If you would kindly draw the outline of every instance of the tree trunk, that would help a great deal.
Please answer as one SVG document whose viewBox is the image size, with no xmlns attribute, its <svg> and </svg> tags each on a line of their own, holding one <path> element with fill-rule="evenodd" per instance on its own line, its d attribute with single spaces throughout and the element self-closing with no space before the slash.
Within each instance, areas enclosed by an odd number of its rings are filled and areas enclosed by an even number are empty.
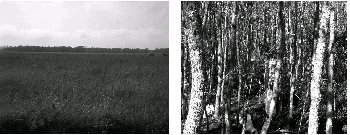
<svg viewBox="0 0 350 135">
<path fill-rule="evenodd" d="M 223 60 L 222 55 L 223 57 L 222 49 L 223 51 L 222 34 L 221 36 L 222 32 L 221 23 L 221 18 L 219 18 L 217 23 L 220 25 L 219 29 L 220 33 L 219 31 L 220 36 L 219 37 L 218 54 L 217 56 L 218 60 L 217 66 L 218 72 L 217 78 L 218 82 L 216 92 L 215 107 L 215 111 L 213 117 L 213 118 L 217 120 L 219 119 L 220 107 L 221 96 L 222 88 L 221 90 L 222 78 L 222 68 Z"/>
<path fill-rule="evenodd" d="M 277 55 L 277 59 L 281 61 L 281 67 L 275 72 L 280 76 L 276 77 L 279 79 L 277 80 L 275 80 L 274 86 L 276 85 L 275 89 L 274 87 L 274 92 L 278 94 L 281 92 L 281 88 L 283 84 L 280 83 L 280 78 L 286 76 L 284 72 L 281 71 L 287 70 L 287 62 L 285 58 L 287 58 L 287 53 L 286 48 L 287 50 L 286 41 L 286 25 L 283 12 L 285 7 L 283 1 L 279 1 L 279 9 L 278 13 L 279 23 L 278 22 L 279 29 L 278 29 L 280 34 L 278 38 L 280 39 L 279 46 L 278 54 Z M 283 108 L 283 102 L 282 97 L 279 96 L 277 101 L 279 102 L 279 108 L 277 113 L 279 116 L 282 112 Z M 283 90 L 283 92 L 282 95 L 284 92 Z M 286 89 L 285 91 L 287 91 Z"/>
<path fill-rule="evenodd" d="M 307 56 L 307 52 L 304 51 L 306 50 L 305 46 L 300 46 L 300 55 L 299 60 L 301 64 L 301 68 L 302 68 L 300 73 L 301 77 L 300 77 L 302 81 L 305 80 L 305 69 L 307 64 L 305 60 L 305 59 Z M 306 106 L 308 102 L 309 93 L 309 89 L 305 89 L 306 91 L 305 97 L 302 99 L 306 99 L 301 101 L 303 101 L 303 102 L 301 115 L 298 126 L 298 133 L 300 133 L 302 126 L 302 121 L 304 120 L 304 116 L 306 112 Z M 305 2 L 301 1 L 301 25 L 300 25 L 301 27 L 300 42 L 299 41 L 300 44 L 305 42 L 304 38 L 305 28 L 306 25 L 304 20 L 305 16 L 304 18 L 305 11 L 304 13 L 305 6 Z"/>
<path fill-rule="evenodd" d="M 281 60 L 275 59 L 273 59 L 269 61 L 269 83 L 273 83 L 273 87 L 271 89 L 270 87 L 266 90 L 265 95 L 265 110 L 268 116 L 266 121 L 265 121 L 263 126 L 262 129 L 261 134 L 266 134 L 270 125 L 271 121 L 276 109 L 276 102 L 278 87 L 280 76 Z"/>
<path fill-rule="evenodd" d="M 199 16 L 200 3 L 198 2 L 194 2 L 192 3 L 188 3 L 189 7 L 185 7 L 191 11 L 186 12 L 185 15 L 192 19 L 188 19 L 187 26 L 189 27 L 185 32 L 186 35 L 188 35 L 189 55 L 191 63 L 192 80 L 191 89 L 189 108 L 188 114 L 185 123 L 183 133 L 186 134 L 193 134 L 197 133 L 197 129 L 199 126 L 200 118 L 202 114 L 203 116 L 203 109 L 202 105 L 203 99 L 203 92 L 204 80 L 202 68 L 202 58 L 200 55 L 200 48 L 199 46 L 200 42 L 196 40 L 198 39 L 195 37 L 200 35 L 195 35 L 195 30 L 197 34 L 200 30 L 200 24 L 198 23 L 200 19 Z M 185 2 L 182 4 L 186 4 Z M 192 5 L 192 8 L 188 8 L 191 7 Z"/>
<path fill-rule="evenodd" d="M 182 35 L 183 44 L 182 42 L 181 52 L 182 50 L 181 59 L 182 63 L 181 67 L 182 75 L 181 82 L 182 80 L 182 89 L 181 93 L 182 93 L 181 97 L 182 101 L 181 105 L 181 117 L 183 121 L 187 115 L 188 103 L 188 98 L 189 98 L 186 93 L 188 92 L 189 84 L 188 77 L 187 79 L 188 73 L 188 51 L 187 40 L 187 36 L 185 36 L 184 31 L 182 28 L 182 32 L 181 32 L 183 36 Z M 182 25 L 184 25 L 185 20 L 182 20 Z"/>
<path fill-rule="evenodd" d="M 237 28 L 239 25 L 238 18 L 239 20 L 239 13 L 238 15 L 239 7 L 239 2 L 236 1 L 235 6 L 235 23 L 236 29 L 235 29 L 234 33 L 235 33 L 234 37 L 236 49 L 236 58 L 237 62 L 238 76 L 238 86 L 237 103 L 237 114 L 236 125 L 240 124 L 239 123 L 239 119 L 240 109 L 240 99 L 241 95 L 242 79 L 242 72 L 240 58 L 240 47 L 238 41 L 239 41 L 237 36 L 237 32 L 239 29 Z"/>
<path fill-rule="evenodd" d="M 242 129 L 241 134 L 245 134 L 246 128 L 246 124 L 247 120 L 246 117 L 246 113 L 245 109 L 246 111 L 245 104 L 244 102 L 243 105 L 241 112 L 240 110 L 240 115 L 242 116 L 238 117 L 243 119 L 239 121 L 242 121 Z"/>
<path fill-rule="evenodd" d="M 223 50 L 223 54 L 222 67 L 221 82 L 221 95 L 220 99 L 221 99 L 220 101 L 221 105 L 219 106 L 224 106 L 225 102 L 224 101 L 224 90 L 225 86 L 226 74 L 226 68 L 227 64 L 226 66 L 227 56 L 227 46 L 228 48 L 227 42 L 223 39 L 225 39 L 224 33 L 226 33 L 226 14 L 225 16 L 225 21 L 224 30 L 222 36 Z"/>
<path fill-rule="evenodd" d="M 285 50 L 285 24 L 283 15 L 284 3 L 285 2 L 281 1 L 279 3 L 279 9 L 278 16 L 280 21 L 279 22 L 280 40 L 279 49 L 277 55 L 277 59 L 273 59 L 269 61 L 269 83 L 273 82 L 272 90 L 270 87 L 265 93 L 266 94 L 265 103 L 265 110 L 268 115 L 268 117 L 264 124 L 262 128 L 261 134 L 266 134 L 270 125 L 271 121 L 276 109 L 276 101 L 277 95 L 280 91 L 280 82 L 281 72 Z"/>
<path fill-rule="evenodd" d="M 291 72 L 290 89 L 290 96 L 289 113 L 288 117 L 289 121 L 289 129 L 291 129 L 291 126 L 293 122 L 293 100 L 295 88 L 295 83 L 298 73 L 299 59 L 296 58 L 297 54 L 298 54 L 297 49 L 297 24 L 298 26 L 297 19 L 297 12 L 298 8 L 297 3 L 296 1 L 294 7 L 295 10 L 294 15 L 295 13 L 294 19 L 295 17 L 294 28 L 294 37 L 292 50 L 291 57 L 291 63 L 292 61 L 291 68 Z"/>
<path fill-rule="evenodd" d="M 231 130 L 230 128 L 231 126 L 229 118 L 230 118 L 230 114 L 229 111 L 231 100 L 230 101 L 231 95 L 231 91 L 230 89 L 226 89 L 227 92 L 225 97 L 226 101 L 223 102 L 225 107 L 225 115 L 224 119 L 225 125 L 224 124 L 225 129 L 225 133 L 228 134 L 229 134 Z M 224 70 L 223 73 L 224 73 L 223 76 L 222 88 L 220 88 L 224 91 L 224 88 L 225 80 L 228 80 L 228 75 L 226 75 L 226 71 L 227 63 L 226 65 L 227 59 L 229 42 L 228 38 L 226 38 L 222 37 L 225 39 L 225 45 L 223 69 Z M 227 25 L 227 18 L 225 13 L 225 30 L 224 32 L 226 36 L 224 37 L 228 37 L 229 36 L 228 32 L 229 32 Z M 224 96 L 224 92 L 221 94 Z"/>
<path fill-rule="evenodd" d="M 230 109 L 230 105 L 231 99 L 230 100 L 231 96 L 231 92 L 230 91 L 232 90 L 229 90 L 227 98 L 227 101 L 225 105 L 225 132 L 226 134 L 230 134 L 231 130 L 230 114 L 230 110 L 228 109 Z"/>
<path fill-rule="evenodd" d="M 181 71 L 182 75 L 181 80 L 181 102 L 182 100 L 181 105 L 181 117 L 182 121 L 186 116 L 185 114 L 186 108 L 187 107 L 185 107 L 187 103 L 185 103 L 186 100 L 184 95 L 185 89 L 185 79 L 186 81 L 185 75 L 186 71 L 185 73 L 185 46 L 184 40 L 185 41 L 184 37 L 183 35 L 182 37 L 181 50 Z M 182 29 L 181 34 L 184 35 Z M 182 21 L 182 26 L 183 24 L 183 19 Z"/>
<path fill-rule="evenodd" d="M 327 119 L 326 124 L 326 133 L 328 134 L 332 134 L 332 114 L 333 102 L 332 104 L 333 98 L 333 71 L 334 59 L 333 48 L 334 32 L 334 25 L 335 27 L 334 18 L 334 12 L 332 9 L 330 12 L 330 36 L 328 48 L 328 81 L 327 96 L 327 108 L 326 115 Z"/>
<path fill-rule="evenodd" d="M 309 116 L 309 121 L 308 134 L 317 134 L 318 128 L 318 110 L 321 99 L 320 91 L 320 87 L 322 70 L 323 60 L 325 49 L 326 38 L 327 24 L 327 19 L 329 16 L 329 10 L 326 4 L 322 4 L 322 10 L 320 23 L 319 36 L 317 45 L 313 60 L 312 59 L 313 71 L 311 81 L 310 92 L 311 90 L 311 100 Z"/>
<path fill-rule="evenodd" d="M 319 16 L 320 12 L 320 2 L 318 1 L 314 2 L 316 3 L 316 10 L 314 14 L 314 22 L 313 35 L 313 39 L 311 45 L 311 54 L 312 58 L 314 57 L 315 53 L 315 49 L 317 45 L 316 46 L 319 36 L 318 38 L 319 34 L 319 23 L 320 17 L 319 19 L 320 14 Z"/>
</svg>

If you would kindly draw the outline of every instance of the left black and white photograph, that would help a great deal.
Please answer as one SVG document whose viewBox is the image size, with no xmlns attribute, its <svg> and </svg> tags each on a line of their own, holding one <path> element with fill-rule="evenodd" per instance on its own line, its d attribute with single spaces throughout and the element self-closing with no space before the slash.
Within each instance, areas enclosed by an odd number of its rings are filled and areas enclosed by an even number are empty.
<svg viewBox="0 0 350 135">
<path fill-rule="evenodd" d="M 98 134 L 102 133 L 125 134 L 169 134 L 169 2 L 164 1 L 106 1 L 102 2 L 92 1 L 0 1 L 0 133 L 21 134 L 36 134 L 40 133 L 51 134 L 62 134 L 73 133 L 84 134 L 89 133 Z"/>
</svg>

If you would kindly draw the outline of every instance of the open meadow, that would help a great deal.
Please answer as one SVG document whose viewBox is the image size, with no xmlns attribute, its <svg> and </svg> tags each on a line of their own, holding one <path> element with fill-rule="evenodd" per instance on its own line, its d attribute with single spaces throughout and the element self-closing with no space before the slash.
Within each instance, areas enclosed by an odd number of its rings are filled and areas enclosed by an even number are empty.
<svg viewBox="0 0 350 135">
<path fill-rule="evenodd" d="M 53 53 L 26 53 L 4 52 L 0 54 L 0 133 L 164 133 L 168 133 L 169 117 L 169 61 L 168 56 L 164 55 L 130 54 L 87 54 Z"/>
</svg>

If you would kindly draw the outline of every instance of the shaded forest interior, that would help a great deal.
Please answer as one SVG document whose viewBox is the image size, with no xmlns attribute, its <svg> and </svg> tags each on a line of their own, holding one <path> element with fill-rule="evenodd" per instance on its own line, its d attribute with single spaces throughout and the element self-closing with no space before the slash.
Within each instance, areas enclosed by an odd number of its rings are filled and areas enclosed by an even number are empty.
<svg viewBox="0 0 350 135">
<path fill-rule="evenodd" d="M 182 10 L 181 17 L 182 25 L 181 29 L 182 35 L 181 45 L 182 97 L 181 117 L 182 123 L 182 133 L 312 133 L 346 133 L 347 114 L 346 79 L 347 28 L 346 2 L 227 2 L 211 2 L 182 2 L 181 6 Z"/>
</svg>

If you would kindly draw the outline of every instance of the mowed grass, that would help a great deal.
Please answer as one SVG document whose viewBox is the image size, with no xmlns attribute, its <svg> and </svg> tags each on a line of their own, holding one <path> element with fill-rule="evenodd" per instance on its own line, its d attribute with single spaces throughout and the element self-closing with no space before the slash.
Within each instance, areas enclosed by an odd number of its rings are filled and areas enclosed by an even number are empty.
<svg viewBox="0 0 350 135">
<path fill-rule="evenodd" d="M 168 113 L 169 103 L 168 95 L 169 89 L 169 66 L 168 56 L 157 55 L 153 56 L 149 56 L 145 54 L 94 54 L 40 53 L 4 53 L 0 55 L 0 133 L 168 133 L 169 117 Z"/>
</svg>

